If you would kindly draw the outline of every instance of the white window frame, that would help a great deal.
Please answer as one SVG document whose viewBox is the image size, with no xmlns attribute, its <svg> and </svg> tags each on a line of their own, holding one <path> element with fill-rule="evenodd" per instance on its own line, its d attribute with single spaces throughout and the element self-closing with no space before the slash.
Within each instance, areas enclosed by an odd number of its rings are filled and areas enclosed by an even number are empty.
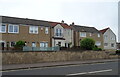
<svg viewBox="0 0 120 77">
<path fill-rule="evenodd" d="M 60 37 L 64 36 L 63 35 L 63 33 L 62 29 L 58 28 L 60 29 L 57 28 L 55 31 L 55 36 Z M 58 35 L 57 36 L 57 34 L 58 34 Z"/>
<path fill-rule="evenodd" d="M 40 47 L 48 47 L 48 42 L 40 42 Z"/>
<path fill-rule="evenodd" d="M 113 37 L 111 37 L 111 40 L 115 40 L 115 38 Z"/>
<path fill-rule="evenodd" d="M 15 33 L 19 33 L 19 25 L 9 24 L 8 27 L 8 33 Z M 9 29 L 10 26 L 13 26 L 13 32 L 10 32 Z M 18 32 L 15 32 L 14 29 L 15 26 L 17 26 L 18 30 Z"/>
<path fill-rule="evenodd" d="M 33 47 L 36 47 L 36 42 L 34 42 L 32 42 L 32 47 Z M 33 45 L 33 43 L 34 43 L 34 46 Z"/>
<path fill-rule="evenodd" d="M 39 29 L 38 31 L 38 26 L 29 26 L 29 33 L 32 34 L 38 34 L 38 33 Z M 33 32 L 30 31 L 33 30 Z M 35 32 L 36 30 L 37 32 Z"/>
<path fill-rule="evenodd" d="M 100 37 L 100 34 L 98 32 L 98 37 Z"/>
<path fill-rule="evenodd" d="M 111 43 L 111 47 L 116 47 L 115 46 L 115 44 L 113 43 Z M 113 45 L 114 46 L 112 46 L 112 45 Z"/>
<path fill-rule="evenodd" d="M 11 43 L 14 42 L 15 44 L 17 43 L 13 41 L 11 42 L 10 43 L 10 47 L 12 47 L 14 46 L 11 46 Z"/>
<path fill-rule="evenodd" d="M 104 46 L 108 46 L 108 43 L 104 43 Z"/>
<path fill-rule="evenodd" d="M 100 41 L 96 41 L 95 44 L 95 45 L 100 46 L 101 46 L 101 42 Z"/>
<path fill-rule="evenodd" d="M 80 37 L 86 37 L 86 32 L 80 32 Z"/>
<path fill-rule="evenodd" d="M 105 40 L 109 37 L 107 35 L 104 35 L 104 40 Z"/>
<path fill-rule="evenodd" d="M 6 24 L 0 24 L 0 33 L 6 33 Z M 2 26 L 5 25 L 5 31 L 2 31 Z"/>
<path fill-rule="evenodd" d="M 49 28 L 47 26 L 45 29 L 45 34 L 48 34 L 49 32 Z"/>
</svg>

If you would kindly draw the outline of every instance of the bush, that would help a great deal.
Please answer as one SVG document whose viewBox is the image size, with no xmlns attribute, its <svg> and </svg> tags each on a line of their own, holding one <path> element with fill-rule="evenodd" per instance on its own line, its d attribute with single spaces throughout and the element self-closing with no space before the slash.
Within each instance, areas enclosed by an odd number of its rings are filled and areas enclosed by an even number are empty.
<svg viewBox="0 0 120 77">
<path fill-rule="evenodd" d="M 102 51 L 102 48 L 99 48 L 95 45 L 93 49 L 91 50 L 98 51 Z"/>
<path fill-rule="evenodd" d="M 23 41 L 19 41 L 15 43 L 17 44 L 14 46 L 16 50 L 17 49 L 18 51 L 18 49 L 21 50 L 24 45 L 25 47 L 25 42 Z"/>
<path fill-rule="evenodd" d="M 95 44 L 95 41 L 93 39 L 89 38 L 84 38 L 86 39 L 81 40 L 80 45 L 82 49 L 88 50 L 92 50 Z"/>
<path fill-rule="evenodd" d="M 120 54 L 120 50 L 116 50 L 116 54 Z"/>
</svg>

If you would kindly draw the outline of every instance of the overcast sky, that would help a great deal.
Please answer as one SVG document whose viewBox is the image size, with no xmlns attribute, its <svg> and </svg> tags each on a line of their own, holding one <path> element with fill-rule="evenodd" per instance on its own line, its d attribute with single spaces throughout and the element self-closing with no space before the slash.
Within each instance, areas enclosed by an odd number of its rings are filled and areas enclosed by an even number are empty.
<svg viewBox="0 0 120 77">
<path fill-rule="evenodd" d="M 117 36 L 117 40 L 118 38 L 118 1 L 120 0 L 0 0 L 0 15 L 9 16 L 25 18 L 35 19 L 42 20 L 52 21 L 61 22 L 61 20 L 64 20 L 66 23 L 71 24 L 73 22 L 78 25 L 92 26 L 97 28 L 99 30 L 105 28 L 110 27 Z"/>
</svg>

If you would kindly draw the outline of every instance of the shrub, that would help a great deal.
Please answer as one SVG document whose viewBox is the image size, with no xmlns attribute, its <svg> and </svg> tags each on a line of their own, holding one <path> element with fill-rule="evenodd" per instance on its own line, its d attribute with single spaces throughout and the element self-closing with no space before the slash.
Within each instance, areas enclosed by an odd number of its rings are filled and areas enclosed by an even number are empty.
<svg viewBox="0 0 120 77">
<path fill-rule="evenodd" d="M 97 46 L 93 46 L 95 47 L 91 50 L 98 51 L 102 51 L 102 48 L 98 48 Z"/>
<path fill-rule="evenodd" d="M 25 47 L 25 42 L 23 41 L 19 41 L 15 43 L 17 44 L 13 47 L 15 47 L 15 49 L 20 49 L 21 50 L 24 45 Z"/>
<path fill-rule="evenodd" d="M 116 50 L 116 54 L 120 54 L 120 50 Z"/>
<path fill-rule="evenodd" d="M 86 39 L 81 40 L 80 45 L 82 49 L 91 50 L 92 50 L 95 44 L 95 41 L 93 39 L 89 38 L 84 38 Z"/>
</svg>

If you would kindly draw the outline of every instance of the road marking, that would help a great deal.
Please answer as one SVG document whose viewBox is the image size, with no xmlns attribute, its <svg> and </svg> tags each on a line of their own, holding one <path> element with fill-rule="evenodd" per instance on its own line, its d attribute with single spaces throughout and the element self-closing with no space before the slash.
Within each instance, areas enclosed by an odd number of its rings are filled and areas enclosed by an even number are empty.
<svg viewBox="0 0 120 77">
<path fill-rule="evenodd" d="M 23 70 L 27 71 L 25 70 L 32 70 L 43 69 L 56 68 L 67 67 L 71 67 L 75 66 L 73 67 L 78 66 L 82 66 L 91 65 L 102 64 L 106 64 L 104 63 L 97 63 L 93 64 L 86 64 L 74 65 L 66 65 L 68 66 L 64 65 L 66 66 L 61 66 L 49 67 L 44 67 L 32 68 L 19 69 L 18 69 L 13 70 L 15 69 L 11 70 L 0 71 L 1 72 L 8 72 L 21 71 L 25 71 Z"/>
<path fill-rule="evenodd" d="M 95 73 L 108 72 L 112 71 L 112 69 L 107 69 L 109 70 L 103 70 L 97 71 L 85 72 L 79 73 L 69 74 L 65 75 L 67 76 L 80 75 L 91 74 Z"/>
<path fill-rule="evenodd" d="M 112 69 L 107 69 L 109 70 L 102 70 L 98 71 L 88 72 L 90 74 L 95 73 L 106 72 L 112 71 Z"/>
</svg>

